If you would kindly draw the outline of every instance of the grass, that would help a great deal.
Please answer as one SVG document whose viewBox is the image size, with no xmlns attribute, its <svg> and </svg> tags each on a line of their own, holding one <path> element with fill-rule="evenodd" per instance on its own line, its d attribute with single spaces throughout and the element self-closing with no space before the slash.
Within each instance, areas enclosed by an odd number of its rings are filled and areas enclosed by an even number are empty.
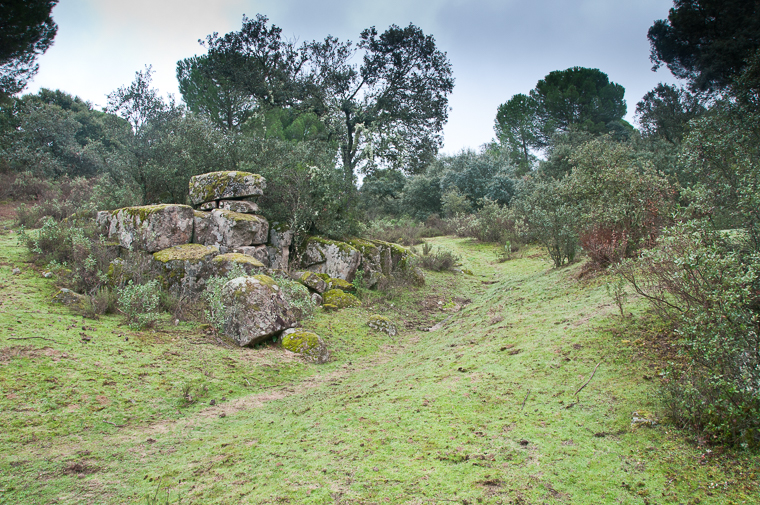
<svg viewBox="0 0 760 505">
<path fill-rule="evenodd" d="M 35 270 L 7 230 L 0 237 L 0 424 L 0 503 L 291 503 L 295 504 L 424 503 L 757 503 L 759 467 L 757 453 L 708 450 L 663 421 L 653 428 L 631 429 L 632 412 L 644 409 L 663 416 L 656 394 L 658 364 L 655 333 L 642 324 L 643 306 L 635 299 L 624 308 L 635 315 L 622 320 L 600 277 L 579 281 L 580 264 L 556 270 L 539 249 L 524 248 L 518 258 L 499 264 L 496 247 L 443 236 L 429 241 L 456 252 L 472 275 L 429 272 L 425 289 L 406 288 L 387 297 L 365 293 L 365 307 L 327 314 L 320 311 L 304 324 L 324 337 L 334 360 L 325 365 L 304 364 L 273 345 L 254 350 L 225 346 L 194 326 L 164 322 L 156 331 L 132 332 L 118 316 L 85 321 L 48 301 L 55 287 Z M 377 312 L 397 323 L 402 334 L 392 339 L 365 326 L 366 319 Z M 23 274 L 10 274 L 17 265 Z"/>
</svg>

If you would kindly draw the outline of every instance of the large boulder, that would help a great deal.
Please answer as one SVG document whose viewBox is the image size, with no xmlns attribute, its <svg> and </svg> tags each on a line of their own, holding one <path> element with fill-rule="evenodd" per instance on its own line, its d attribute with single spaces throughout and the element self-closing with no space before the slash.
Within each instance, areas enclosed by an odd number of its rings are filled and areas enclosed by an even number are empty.
<svg viewBox="0 0 760 505">
<path fill-rule="evenodd" d="M 281 290 L 272 278 L 264 275 L 254 275 L 256 276 L 240 277 L 231 280 L 222 287 L 221 300 L 225 307 L 224 334 L 236 341 L 241 346 L 251 345 L 264 340 L 283 330 L 294 327 L 297 322 L 296 318 Z"/>
<path fill-rule="evenodd" d="M 330 306 L 329 308 L 340 309 L 361 306 L 361 301 L 353 295 L 345 292 L 339 289 L 333 289 L 326 291 L 323 295 L 323 304 L 325 307 Z"/>
<path fill-rule="evenodd" d="M 309 271 L 304 272 L 296 272 L 293 277 L 298 282 L 299 282 L 308 288 L 320 294 L 321 294 L 328 290 L 328 284 L 319 275 Z"/>
<path fill-rule="evenodd" d="M 262 244 L 266 242 L 270 225 L 265 218 L 257 215 L 240 213 L 219 209 L 215 209 L 210 212 L 204 212 L 196 211 L 194 215 L 195 225 L 195 235 L 193 241 L 198 244 L 219 246 L 223 252 L 239 247 Z"/>
<path fill-rule="evenodd" d="M 193 205 L 197 205 L 208 202 L 226 199 L 237 199 L 252 196 L 262 195 L 266 186 L 265 179 L 259 175 L 247 172 L 233 171 L 213 172 L 191 177 L 189 184 L 189 195 Z"/>
<path fill-rule="evenodd" d="M 169 204 L 143 206 L 122 208 L 110 211 L 102 211 L 97 214 L 96 221 L 104 233 L 110 238 L 118 240 L 121 246 L 131 249 L 140 249 L 151 253 L 177 245 L 188 244 L 192 239 L 194 227 L 194 211 L 190 206 Z"/>
<path fill-rule="evenodd" d="M 282 339 L 282 346 L 289 351 L 300 354 L 306 359 L 318 363 L 324 363 L 328 361 L 330 356 L 327 347 L 321 337 L 315 333 L 304 329 L 288 329 L 283 332 Z"/>
<path fill-rule="evenodd" d="M 209 266 L 211 260 L 219 254 L 219 248 L 215 246 L 206 246 L 199 244 L 185 244 L 161 250 L 153 254 L 154 263 L 161 274 L 163 285 L 173 291 L 180 291 L 185 289 L 196 292 L 202 290 L 205 285 L 205 281 L 211 274 Z"/>
<path fill-rule="evenodd" d="M 310 237 L 306 243 L 302 257 L 302 267 L 313 272 L 327 274 L 331 277 L 342 279 L 349 282 L 353 281 L 363 256 L 357 249 L 346 243 L 317 237 Z"/>
<path fill-rule="evenodd" d="M 294 233 L 286 225 L 279 223 L 272 223 L 269 235 L 269 243 L 267 247 L 267 251 L 269 256 L 269 264 L 272 269 L 288 270 L 289 258 L 289 249 L 293 239 Z"/>
</svg>

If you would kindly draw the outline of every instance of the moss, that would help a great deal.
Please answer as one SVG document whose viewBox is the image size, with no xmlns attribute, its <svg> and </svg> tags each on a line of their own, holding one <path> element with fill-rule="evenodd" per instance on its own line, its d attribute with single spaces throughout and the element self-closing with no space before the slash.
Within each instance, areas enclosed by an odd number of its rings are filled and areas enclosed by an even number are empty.
<svg viewBox="0 0 760 505">
<path fill-rule="evenodd" d="M 314 275 L 318 276 L 319 277 L 326 282 L 329 282 L 331 278 L 328 274 L 324 273 L 315 273 Z"/>
<path fill-rule="evenodd" d="M 210 214 L 209 212 L 205 212 L 197 210 L 194 210 L 194 217 L 197 218 L 203 219 L 207 218 Z"/>
<path fill-rule="evenodd" d="M 361 306 L 360 300 L 354 296 L 339 289 L 332 289 L 327 291 L 323 295 L 323 303 L 327 305 L 332 305 L 338 308 L 338 309 Z"/>
<path fill-rule="evenodd" d="M 212 261 L 216 263 L 229 262 L 227 261 L 242 264 L 248 264 L 260 268 L 265 268 L 265 265 L 255 258 L 251 256 L 239 253 L 227 253 L 216 256 Z"/>
<path fill-rule="evenodd" d="M 236 171 L 221 171 L 219 172 L 214 172 L 191 178 L 189 184 L 190 192 L 193 193 L 193 187 L 202 186 L 198 192 L 202 194 L 203 202 L 213 201 L 221 198 L 226 188 L 232 185 L 239 184 L 246 184 L 245 178 L 253 179 L 253 184 L 257 186 L 261 186 L 263 182 L 263 177 L 259 175 L 248 172 Z"/>
<path fill-rule="evenodd" d="M 283 337 L 282 342 L 283 347 L 289 351 L 301 354 L 307 354 L 311 351 L 315 351 L 320 347 L 320 343 L 318 335 L 312 332 L 303 330 L 289 333 Z"/>
<path fill-rule="evenodd" d="M 353 284 L 345 280 L 337 278 L 329 278 L 327 282 L 328 282 L 329 289 L 338 289 L 346 292 L 355 290 Z"/>
<path fill-rule="evenodd" d="M 307 247 L 310 242 L 315 242 L 327 246 L 332 245 L 336 246 L 339 250 L 341 252 L 349 255 L 354 252 L 359 252 L 357 249 L 345 242 L 337 241 L 315 236 L 312 236 L 307 239 Z"/>
<path fill-rule="evenodd" d="M 362 255 L 375 255 L 379 253 L 379 247 L 367 240 L 361 239 L 352 239 L 347 241 L 347 243 L 362 253 Z"/>
<path fill-rule="evenodd" d="M 396 336 L 398 332 L 396 325 L 388 318 L 384 316 L 378 315 L 372 315 L 367 322 L 368 326 L 376 330 L 381 331 L 391 336 Z"/>
<path fill-rule="evenodd" d="M 178 207 L 186 207 L 181 205 L 169 204 L 157 204 L 155 205 L 151 205 L 122 208 L 112 212 L 117 212 L 122 211 L 131 217 L 133 221 L 138 220 L 143 223 L 150 215 L 167 208 L 175 206 Z"/>
<path fill-rule="evenodd" d="M 153 254 L 154 259 L 162 263 L 179 260 L 180 261 L 199 262 L 211 255 L 215 255 L 219 253 L 219 248 L 215 246 L 206 246 L 199 244 L 184 244 L 164 249 Z"/>
<path fill-rule="evenodd" d="M 269 287 L 275 291 L 279 291 L 280 288 L 272 278 L 266 275 L 260 274 L 252 276 L 261 283 Z"/>
</svg>

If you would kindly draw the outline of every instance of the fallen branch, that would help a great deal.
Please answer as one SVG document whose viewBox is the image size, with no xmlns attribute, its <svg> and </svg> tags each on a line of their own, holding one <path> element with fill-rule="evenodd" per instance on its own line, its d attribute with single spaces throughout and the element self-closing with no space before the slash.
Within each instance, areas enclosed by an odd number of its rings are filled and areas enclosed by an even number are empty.
<svg viewBox="0 0 760 505">
<path fill-rule="evenodd" d="M 523 410 L 525 406 L 527 400 L 530 394 L 531 390 L 529 388 L 528 391 L 522 403 L 521 410 Z"/>
<path fill-rule="evenodd" d="M 595 373 L 598 367 L 601 363 L 600 361 L 595 367 L 591 375 L 587 381 L 574 393 L 574 396 L 578 397 L 577 396 L 581 390 L 585 388 L 594 376 Z"/>
<path fill-rule="evenodd" d="M 53 342 L 57 344 L 61 344 L 53 339 L 49 339 L 44 337 L 8 337 L 8 340 L 21 340 L 36 339 L 40 339 Z"/>
<path fill-rule="evenodd" d="M 103 420 L 102 422 L 103 422 L 110 425 L 114 426 L 118 428 L 122 428 L 126 426 L 125 424 L 121 425 L 116 424 L 112 422 Z"/>
</svg>

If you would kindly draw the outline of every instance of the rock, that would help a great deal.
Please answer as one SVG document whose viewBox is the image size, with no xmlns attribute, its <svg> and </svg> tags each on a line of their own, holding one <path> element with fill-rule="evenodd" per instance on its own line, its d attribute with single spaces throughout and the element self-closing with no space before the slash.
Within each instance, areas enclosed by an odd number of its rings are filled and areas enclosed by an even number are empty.
<svg viewBox="0 0 760 505">
<path fill-rule="evenodd" d="M 12 274 L 15 275 L 19 275 L 21 274 L 21 270 L 18 268 L 13 268 L 12 270 Z"/>
<path fill-rule="evenodd" d="M 267 240 L 269 225 L 265 218 L 256 215 L 244 214 L 225 210 L 215 209 L 207 213 L 196 211 L 194 215 L 195 225 L 195 233 L 194 242 L 205 245 L 215 245 L 220 247 L 224 253 L 237 247 L 263 244 Z"/>
<path fill-rule="evenodd" d="M 296 281 L 299 282 L 308 288 L 320 294 L 321 294 L 328 290 L 328 286 L 326 282 L 316 274 L 307 270 L 306 272 L 296 272 L 295 277 L 294 275 Z"/>
<path fill-rule="evenodd" d="M 86 303 L 86 298 L 85 296 L 72 291 L 66 288 L 61 288 L 52 298 L 52 302 L 62 304 L 70 307 L 74 309 L 80 309 L 84 307 Z"/>
<path fill-rule="evenodd" d="M 241 346 L 251 345 L 266 339 L 283 330 L 294 327 L 297 321 L 288 303 L 279 287 L 272 278 L 264 275 L 257 275 L 246 277 L 239 277 L 231 280 L 222 287 L 221 300 L 226 308 L 224 327 L 224 334 L 236 341 Z"/>
<path fill-rule="evenodd" d="M 219 248 L 215 246 L 206 246 L 198 244 L 184 244 L 159 251 L 153 254 L 154 263 L 161 273 L 164 286 L 175 292 L 185 289 L 195 292 L 200 291 L 205 285 L 205 281 L 210 275 L 209 262 L 219 254 Z M 113 264 L 113 273 L 118 268 L 118 264 Z"/>
<path fill-rule="evenodd" d="M 256 246 L 243 246 L 234 248 L 233 252 L 247 255 L 255 258 L 268 268 L 271 264 L 267 246 L 263 245 L 258 245 Z"/>
<path fill-rule="evenodd" d="M 317 237 L 310 237 L 307 241 L 303 256 L 302 266 L 311 271 L 319 273 L 325 273 L 332 277 L 341 279 L 351 282 L 354 278 L 362 259 L 361 254 L 358 250 L 346 243 Z"/>
<path fill-rule="evenodd" d="M 396 326 L 391 320 L 384 316 L 378 315 L 372 315 L 367 322 L 367 325 L 371 328 L 385 333 L 392 337 L 397 335 L 398 331 Z"/>
<path fill-rule="evenodd" d="M 282 337 L 282 346 L 289 351 L 300 354 L 308 360 L 320 364 L 329 361 L 329 352 L 324 342 L 320 336 L 313 332 L 301 329 L 288 329 L 283 332 Z"/>
<path fill-rule="evenodd" d="M 328 286 L 328 289 L 339 289 L 345 292 L 351 292 L 351 293 L 355 292 L 355 286 L 350 282 L 348 282 L 342 279 L 336 278 L 329 278 L 327 282 Z"/>
<path fill-rule="evenodd" d="M 43 272 L 42 277 L 48 279 L 53 277 L 53 273 L 49 271 L 45 271 L 47 272 Z"/>
<path fill-rule="evenodd" d="M 253 214 L 257 214 L 259 212 L 259 208 L 257 204 L 249 201 L 231 200 L 223 200 L 218 203 L 218 209 L 228 210 L 233 212 Z"/>
<path fill-rule="evenodd" d="M 323 302 L 323 297 L 318 293 L 311 293 L 311 299 L 314 305 L 317 306 L 321 306 Z"/>
<path fill-rule="evenodd" d="M 269 245 L 267 246 L 270 268 L 275 269 L 288 270 L 289 258 L 289 250 L 293 237 L 293 231 L 283 224 L 279 223 L 272 223 L 269 235 Z"/>
<path fill-rule="evenodd" d="M 252 256 L 238 253 L 227 253 L 214 257 L 211 261 L 211 270 L 214 276 L 225 276 L 236 266 L 238 267 L 248 275 L 252 275 L 266 271 L 265 265 Z"/>
<path fill-rule="evenodd" d="M 645 410 L 639 410 L 632 413 L 632 417 L 631 428 L 636 429 L 642 426 L 651 427 L 657 425 L 657 418 L 655 414 L 649 411 Z"/>
<path fill-rule="evenodd" d="M 202 211 L 209 211 L 218 208 L 217 206 L 217 202 L 215 201 L 211 201 L 213 202 L 206 202 L 200 205 L 199 208 Z"/>
<path fill-rule="evenodd" d="M 224 199 L 234 199 L 262 195 L 266 186 L 264 178 L 257 174 L 237 171 L 213 172 L 191 177 L 189 184 L 189 195 L 193 205 Z"/>
<path fill-rule="evenodd" d="M 327 290 L 323 295 L 323 307 L 326 308 L 328 304 L 338 309 L 361 306 L 361 301 L 353 295 L 338 289 Z"/>
<path fill-rule="evenodd" d="M 107 211 L 98 212 L 96 222 L 108 237 L 117 239 L 121 246 L 130 249 L 140 249 L 151 253 L 177 245 L 188 244 L 193 236 L 194 222 L 194 214 L 191 207 L 184 205 L 163 204 L 134 207 L 130 207 Z"/>
</svg>

